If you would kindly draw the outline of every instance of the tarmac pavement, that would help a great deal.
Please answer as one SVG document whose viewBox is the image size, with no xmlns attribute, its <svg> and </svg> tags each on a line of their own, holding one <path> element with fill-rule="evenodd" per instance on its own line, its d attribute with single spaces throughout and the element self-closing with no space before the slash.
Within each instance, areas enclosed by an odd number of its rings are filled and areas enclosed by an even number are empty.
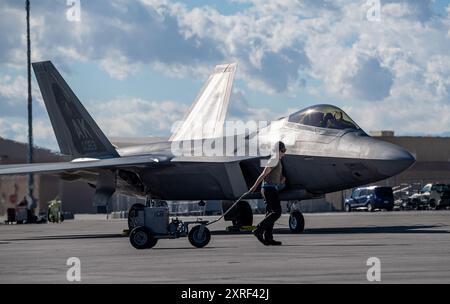
<svg viewBox="0 0 450 304">
<path fill-rule="evenodd" d="M 283 242 L 283 246 L 265 246 L 259 243 L 251 233 L 231 233 L 223 231 L 228 223 L 220 221 L 212 226 L 212 239 L 207 247 L 200 249 L 194 248 L 186 238 L 171 240 L 160 240 L 154 248 L 146 250 L 136 250 L 130 244 L 128 238 L 122 236 L 122 231 L 127 228 L 126 220 L 107 220 L 102 216 L 78 216 L 73 220 L 58 224 L 22 225 L 0 225 L 0 283 L 67 283 L 66 274 L 70 267 L 66 264 L 68 257 L 78 257 L 81 263 L 80 271 L 82 283 L 287 283 L 368 283 L 367 272 L 372 265 L 367 266 L 368 258 L 375 257 L 380 260 L 381 283 L 450 283 L 450 211 L 445 211 L 399 212 L 305 214 L 306 230 L 304 234 L 291 234 L 287 227 L 289 215 L 283 215 L 276 226 L 275 238 Z M 263 218 L 256 214 L 255 223 Z"/>
</svg>

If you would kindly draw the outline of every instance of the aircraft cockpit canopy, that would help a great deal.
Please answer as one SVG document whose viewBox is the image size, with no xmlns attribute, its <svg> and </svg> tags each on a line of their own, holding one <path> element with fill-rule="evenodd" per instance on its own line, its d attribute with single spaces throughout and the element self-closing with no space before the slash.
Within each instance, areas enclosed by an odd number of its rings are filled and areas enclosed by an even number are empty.
<svg viewBox="0 0 450 304">
<path fill-rule="evenodd" d="M 318 105 L 307 108 L 295 113 L 290 115 L 288 121 L 294 123 L 316 127 L 334 129 L 342 130 L 347 129 L 360 130 L 360 127 L 342 110 L 334 106 L 330 105 Z"/>
</svg>

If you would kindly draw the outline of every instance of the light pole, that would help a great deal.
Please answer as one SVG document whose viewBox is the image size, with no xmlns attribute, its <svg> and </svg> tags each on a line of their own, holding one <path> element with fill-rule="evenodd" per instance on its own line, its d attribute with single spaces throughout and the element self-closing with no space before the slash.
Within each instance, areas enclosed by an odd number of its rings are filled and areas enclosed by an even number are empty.
<svg viewBox="0 0 450 304">
<path fill-rule="evenodd" d="M 32 105 L 31 82 L 31 54 L 30 31 L 30 1 L 26 0 L 26 7 L 27 37 L 27 59 L 28 93 L 28 163 L 33 163 L 33 147 L 32 112 Z M 33 195 L 34 185 L 34 177 L 31 172 L 28 176 L 28 202 L 27 206 L 28 212 L 28 222 L 31 222 L 32 210 L 35 204 Z"/>
</svg>

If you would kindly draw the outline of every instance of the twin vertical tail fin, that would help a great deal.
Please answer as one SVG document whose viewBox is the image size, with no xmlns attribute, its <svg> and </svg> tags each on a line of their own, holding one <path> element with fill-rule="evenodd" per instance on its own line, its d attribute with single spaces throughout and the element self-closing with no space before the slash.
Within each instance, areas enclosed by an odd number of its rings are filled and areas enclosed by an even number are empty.
<svg viewBox="0 0 450 304">
<path fill-rule="evenodd" d="M 70 155 L 74 158 L 86 157 L 105 158 L 119 157 L 117 151 L 104 134 L 67 84 L 54 66 L 50 61 L 33 63 L 33 67 L 49 116 L 58 143 L 62 154 Z"/>
<path fill-rule="evenodd" d="M 177 129 L 173 133 L 169 140 L 174 141 L 192 140 L 210 138 L 216 138 L 223 135 L 223 128 L 230 98 L 233 81 L 237 66 L 236 62 L 229 64 L 217 65 L 212 73 L 206 82 L 183 120 Z"/>
</svg>

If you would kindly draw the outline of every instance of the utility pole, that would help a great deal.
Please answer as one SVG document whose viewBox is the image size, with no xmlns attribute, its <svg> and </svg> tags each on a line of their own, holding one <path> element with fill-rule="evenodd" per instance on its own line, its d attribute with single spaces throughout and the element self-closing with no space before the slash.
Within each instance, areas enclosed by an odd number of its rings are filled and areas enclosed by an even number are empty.
<svg viewBox="0 0 450 304">
<path fill-rule="evenodd" d="M 32 112 L 32 105 L 31 82 L 31 54 L 30 31 L 30 1 L 26 0 L 26 7 L 27 35 L 27 62 L 28 84 L 28 163 L 33 163 L 33 145 Z M 28 222 L 32 221 L 31 216 L 33 215 L 31 210 L 35 208 L 35 205 L 33 193 L 34 187 L 34 177 L 31 172 L 28 176 L 28 202 L 27 206 L 28 212 Z"/>
</svg>

